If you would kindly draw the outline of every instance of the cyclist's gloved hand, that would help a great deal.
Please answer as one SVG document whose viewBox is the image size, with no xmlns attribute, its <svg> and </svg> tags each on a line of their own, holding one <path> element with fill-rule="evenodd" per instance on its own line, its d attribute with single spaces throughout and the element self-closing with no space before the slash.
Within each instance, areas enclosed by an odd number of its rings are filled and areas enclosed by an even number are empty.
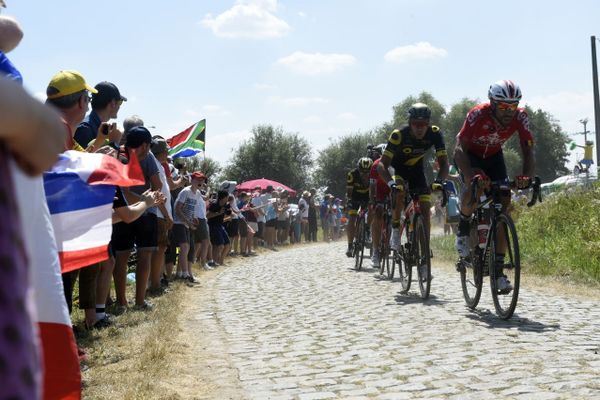
<svg viewBox="0 0 600 400">
<path fill-rule="evenodd" d="M 393 179 L 388 182 L 388 186 L 393 190 L 398 188 L 396 187 L 398 186 L 395 180 L 394 181 Z"/>
<path fill-rule="evenodd" d="M 529 176 L 519 175 L 520 176 L 516 176 L 516 185 L 518 189 L 524 189 L 529 187 L 531 182 L 531 178 Z"/>
</svg>

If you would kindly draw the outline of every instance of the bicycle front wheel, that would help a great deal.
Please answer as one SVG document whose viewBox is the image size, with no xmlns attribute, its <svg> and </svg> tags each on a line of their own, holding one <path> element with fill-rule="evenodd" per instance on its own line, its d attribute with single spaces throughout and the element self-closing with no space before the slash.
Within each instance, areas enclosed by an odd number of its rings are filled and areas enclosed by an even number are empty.
<svg viewBox="0 0 600 400">
<path fill-rule="evenodd" d="M 460 259 L 457 265 L 460 271 L 460 277 L 463 294 L 466 303 L 469 308 L 474 309 L 477 305 L 480 299 L 482 289 L 483 277 L 481 259 L 479 246 L 474 249 L 471 249 L 470 259 Z M 477 227 L 472 223 L 471 236 L 476 234 Z"/>
<path fill-rule="evenodd" d="M 431 281 L 431 264 L 429 238 L 425 224 L 424 219 L 422 215 L 416 215 L 414 223 L 414 244 L 413 248 L 417 269 L 417 273 L 421 298 L 425 299 L 429 298 Z"/>
<path fill-rule="evenodd" d="M 496 228 L 492 233 L 490 248 L 490 252 L 492 255 L 501 253 L 502 245 L 502 240 L 506 243 L 504 260 L 504 264 L 490 263 L 490 285 L 492 293 L 492 297 L 497 314 L 503 319 L 507 319 L 511 318 L 515 310 L 517 304 L 520 284 L 520 254 L 518 240 L 515 226 L 510 216 L 506 214 L 500 214 L 496 219 Z M 512 286 L 512 290 L 508 289 L 499 289 L 498 284 L 498 278 L 506 278 Z"/>
<path fill-rule="evenodd" d="M 363 258 L 364 254 L 365 234 L 365 224 L 363 219 L 361 218 L 359 222 L 354 241 L 355 246 L 354 250 L 355 262 L 355 270 L 360 271 L 362 267 Z"/>
<path fill-rule="evenodd" d="M 411 242 L 407 230 L 407 226 L 405 225 L 401 228 L 401 232 L 405 232 L 405 239 L 401 241 L 401 247 L 399 252 L 394 251 L 394 259 L 398 266 L 399 275 L 401 284 L 404 292 L 408 292 L 411 286 L 412 277 L 412 273 L 411 250 L 410 251 Z"/>
</svg>

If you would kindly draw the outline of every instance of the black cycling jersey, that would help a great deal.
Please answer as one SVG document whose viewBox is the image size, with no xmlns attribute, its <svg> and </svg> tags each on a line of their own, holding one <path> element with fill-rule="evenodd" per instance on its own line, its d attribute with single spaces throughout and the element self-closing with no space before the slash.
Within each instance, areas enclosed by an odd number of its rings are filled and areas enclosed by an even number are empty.
<svg viewBox="0 0 600 400">
<path fill-rule="evenodd" d="M 357 167 L 347 174 L 347 191 L 351 191 L 351 200 L 364 201 L 369 201 L 369 176 L 367 172 L 363 180 L 359 171 Z"/>
<path fill-rule="evenodd" d="M 436 156 L 446 156 L 447 154 L 441 130 L 434 125 L 429 127 L 423 139 L 418 139 L 411 134 L 409 126 L 394 130 L 390 135 L 384 154 L 391 159 L 391 166 L 395 169 L 398 174 L 404 169 L 409 168 L 416 168 L 423 169 L 423 159 L 427 151 L 433 146 L 436 151 Z"/>
</svg>

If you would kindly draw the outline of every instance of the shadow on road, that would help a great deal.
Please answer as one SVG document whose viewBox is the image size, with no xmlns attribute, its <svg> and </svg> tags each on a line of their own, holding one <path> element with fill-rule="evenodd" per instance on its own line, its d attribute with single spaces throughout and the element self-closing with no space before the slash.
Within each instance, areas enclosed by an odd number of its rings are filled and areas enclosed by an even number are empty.
<svg viewBox="0 0 600 400">
<path fill-rule="evenodd" d="M 515 328 L 520 331 L 538 333 L 542 333 L 559 330 L 560 328 L 560 324 L 546 324 L 522 317 L 515 314 L 510 320 L 504 320 L 500 318 L 495 314 L 489 310 L 481 311 L 483 310 L 471 310 L 466 316 L 470 319 L 486 323 L 488 328 L 492 329 L 501 328 L 506 328 L 511 329 Z"/>
<path fill-rule="evenodd" d="M 396 304 L 389 303 L 385 305 L 400 305 L 421 304 L 425 306 L 439 306 L 448 303 L 448 300 L 443 300 L 434 295 L 430 295 L 428 299 L 422 299 L 418 294 L 409 292 L 410 293 L 406 293 L 401 292 L 394 297 Z"/>
</svg>

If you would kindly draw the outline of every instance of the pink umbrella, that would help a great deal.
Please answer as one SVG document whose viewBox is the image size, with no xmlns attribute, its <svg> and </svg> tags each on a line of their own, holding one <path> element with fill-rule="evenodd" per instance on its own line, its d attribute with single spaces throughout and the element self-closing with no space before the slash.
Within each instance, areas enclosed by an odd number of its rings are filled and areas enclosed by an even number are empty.
<svg viewBox="0 0 600 400">
<path fill-rule="evenodd" d="M 271 180 L 263 178 L 261 179 L 252 180 L 241 183 L 235 187 L 240 190 L 250 191 L 258 187 L 265 190 L 268 186 L 272 186 L 275 190 L 280 187 L 288 191 L 289 195 L 292 197 L 296 197 L 296 191 L 276 181 Z"/>
</svg>

